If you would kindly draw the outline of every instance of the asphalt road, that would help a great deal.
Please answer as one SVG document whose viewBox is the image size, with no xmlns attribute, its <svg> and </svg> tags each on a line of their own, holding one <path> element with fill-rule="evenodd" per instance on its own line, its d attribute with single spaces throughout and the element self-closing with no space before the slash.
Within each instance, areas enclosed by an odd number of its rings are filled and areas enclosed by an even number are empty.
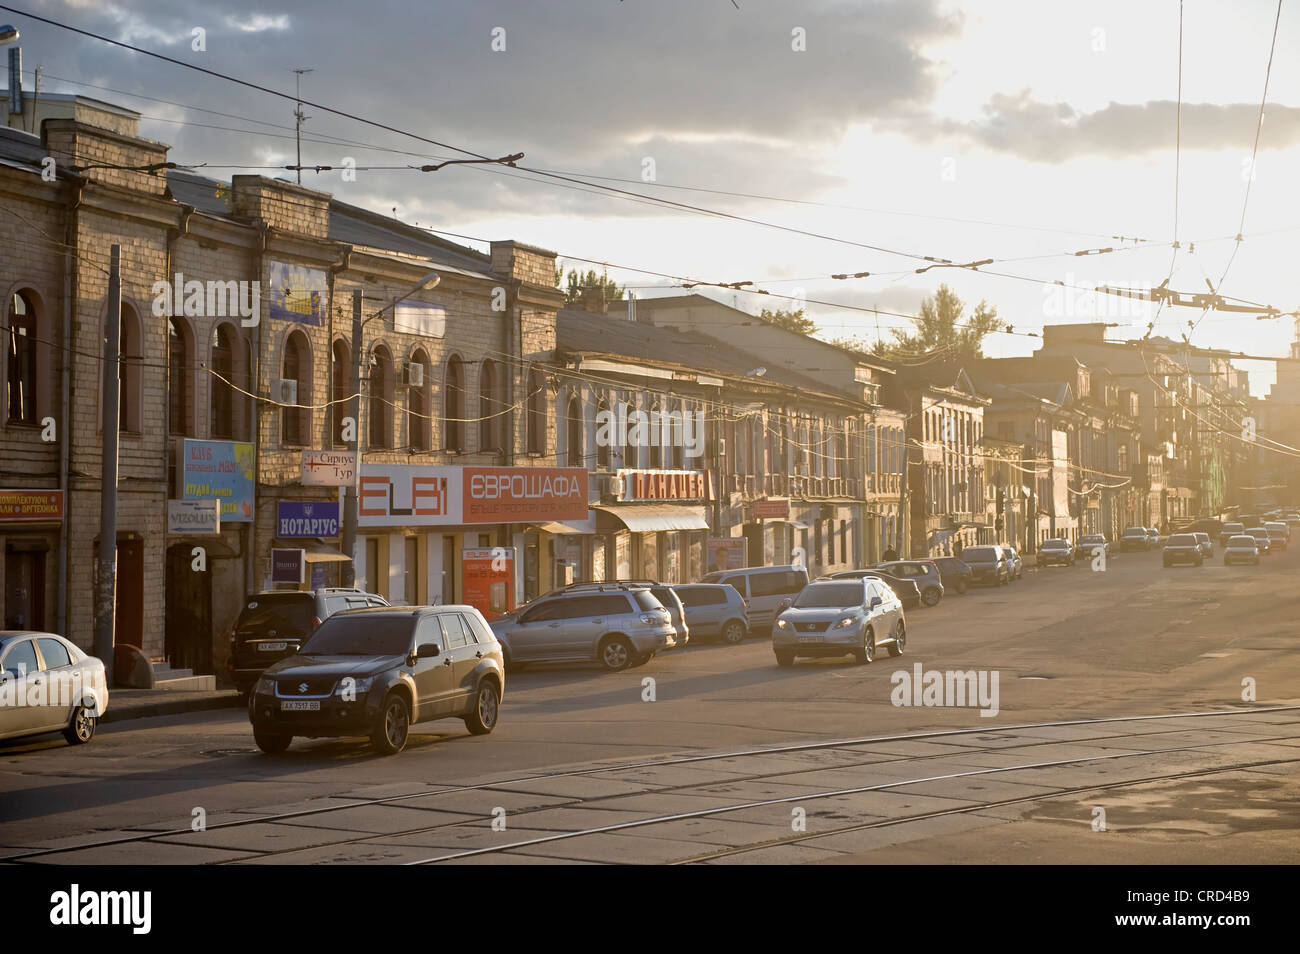
<svg viewBox="0 0 1300 954">
<path fill-rule="evenodd" d="M 938 607 L 910 612 L 907 654 L 860 667 L 851 660 L 800 660 L 793 669 L 778 669 L 765 638 L 736 647 L 695 643 L 623 674 L 606 674 L 593 667 L 533 667 L 508 679 L 500 726 L 488 737 L 470 737 L 458 720 L 420 725 L 399 757 L 374 757 L 363 740 L 298 740 L 283 757 L 258 753 L 242 710 L 226 710 L 105 725 L 88 747 L 68 748 L 59 737 L 0 745 L 0 858 L 46 863 L 362 862 L 429 861 L 455 854 L 454 863 L 545 861 L 946 861 L 1149 862 L 1294 861 L 1300 841 L 1300 717 L 1300 692 L 1298 552 L 1269 557 L 1261 567 L 1161 568 L 1158 553 L 1115 556 L 1105 568 L 1030 570 L 1013 585 L 949 595 Z M 894 705 L 896 677 L 919 664 L 925 672 L 974 670 L 997 680 L 997 707 Z M 1140 717 L 1212 712 L 1233 715 L 1133 720 Z M 1243 699 L 1243 681 L 1253 681 L 1254 700 Z"/>
</svg>

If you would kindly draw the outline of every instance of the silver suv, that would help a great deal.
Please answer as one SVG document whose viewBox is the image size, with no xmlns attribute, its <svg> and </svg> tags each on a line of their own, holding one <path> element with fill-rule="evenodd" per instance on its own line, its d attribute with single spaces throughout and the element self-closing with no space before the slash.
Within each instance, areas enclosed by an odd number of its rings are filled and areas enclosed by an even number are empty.
<svg viewBox="0 0 1300 954">
<path fill-rule="evenodd" d="M 658 651 L 674 647 L 676 635 L 669 613 L 647 587 L 631 584 L 609 583 L 587 585 L 576 591 L 563 590 L 550 593 L 491 622 L 492 630 L 501 644 L 508 668 L 535 662 L 572 661 L 598 661 L 607 671 L 618 671 L 648 662 Z"/>
<path fill-rule="evenodd" d="M 685 648 L 689 643 L 691 634 L 683 603 L 671 585 L 648 580 L 629 580 L 625 581 L 613 581 L 647 588 L 656 599 L 668 610 L 675 633 L 674 644 L 667 648 Z M 606 583 L 583 582 L 572 584 L 546 594 L 548 596 L 574 592 L 596 590 L 610 584 Z"/>
<path fill-rule="evenodd" d="M 747 604 L 736 589 L 728 584 L 688 584 L 675 586 L 674 591 L 684 606 L 687 621 L 697 636 L 719 637 L 725 642 L 733 645 L 742 643 L 748 635 L 748 627 L 746 622 Z"/>
</svg>

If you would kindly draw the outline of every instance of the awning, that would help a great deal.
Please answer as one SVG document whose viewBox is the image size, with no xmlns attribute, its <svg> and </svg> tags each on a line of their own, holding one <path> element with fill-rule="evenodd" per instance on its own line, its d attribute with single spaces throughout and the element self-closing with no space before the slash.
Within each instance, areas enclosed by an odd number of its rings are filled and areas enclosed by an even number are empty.
<svg viewBox="0 0 1300 954">
<path fill-rule="evenodd" d="M 702 505 L 697 507 L 665 504 L 629 504 L 625 505 L 591 505 L 591 509 L 612 517 L 629 530 L 636 533 L 687 530 L 708 530 L 708 524 L 704 517 Z"/>
<path fill-rule="evenodd" d="M 596 522 L 594 517 L 589 517 L 584 521 L 556 521 L 540 522 L 530 525 L 539 531 L 554 535 L 590 534 L 596 532 Z"/>
<path fill-rule="evenodd" d="M 352 559 L 335 546 L 318 538 L 302 539 L 289 539 L 275 538 L 272 542 L 272 547 L 276 549 L 301 549 L 305 551 L 305 563 L 350 562 Z"/>
</svg>

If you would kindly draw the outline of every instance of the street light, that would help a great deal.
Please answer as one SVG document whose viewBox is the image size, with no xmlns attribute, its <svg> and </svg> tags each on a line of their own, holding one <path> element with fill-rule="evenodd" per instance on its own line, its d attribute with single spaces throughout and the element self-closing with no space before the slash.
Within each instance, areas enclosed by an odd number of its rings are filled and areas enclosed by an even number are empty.
<svg viewBox="0 0 1300 954">
<path fill-rule="evenodd" d="M 353 308 L 351 342 L 351 413 L 354 437 L 351 446 L 355 456 L 354 478 L 345 495 L 343 535 L 343 549 L 349 560 L 344 569 L 345 585 L 355 585 L 355 554 L 359 515 L 358 500 L 361 462 L 360 441 L 361 402 L 360 397 L 363 329 L 365 324 L 379 317 L 403 300 L 418 292 L 432 289 L 440 283 L 440 275 L 435 271 L 431 271 L 409 290 L 393 299 L 377 312 L 363 319 L 362 314 L 363 291 L 358 288 L 353 291 Z"/>
</svg>

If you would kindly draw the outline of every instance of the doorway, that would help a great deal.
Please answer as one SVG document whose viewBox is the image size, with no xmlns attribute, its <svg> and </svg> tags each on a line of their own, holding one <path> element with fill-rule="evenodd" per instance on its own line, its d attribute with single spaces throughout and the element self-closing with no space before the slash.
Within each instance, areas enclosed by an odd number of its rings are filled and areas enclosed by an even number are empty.
<svg viewBox="0 0 1300 954">
<path fill-rule="evenodd" d="M 170 667 L 177 669 L 190 669 L 197 674 L 213 673 L 212 616 L 212 592 L 210 571 L 197 572 L 192 567 L 192 544 L 184 543 L 168 547 L 166 564 L 165 651 Z"/>
<path fill-rule="evenodd" d="M 117 560 L 114 643 L 142 647 L 143 633 L 143 539 L 133 533 L 119 535 L 117 542 Z M 96 540 L 94 546 L 94 566 L 98 569 L 100 556 L 100 541 Z"/>
<path fill-rule="evenodd" d="M 45 573 L 46 551 L 16 549 L 11 543 L 5 549 L 5 629 L 45 631 Z"/>
</svg>

